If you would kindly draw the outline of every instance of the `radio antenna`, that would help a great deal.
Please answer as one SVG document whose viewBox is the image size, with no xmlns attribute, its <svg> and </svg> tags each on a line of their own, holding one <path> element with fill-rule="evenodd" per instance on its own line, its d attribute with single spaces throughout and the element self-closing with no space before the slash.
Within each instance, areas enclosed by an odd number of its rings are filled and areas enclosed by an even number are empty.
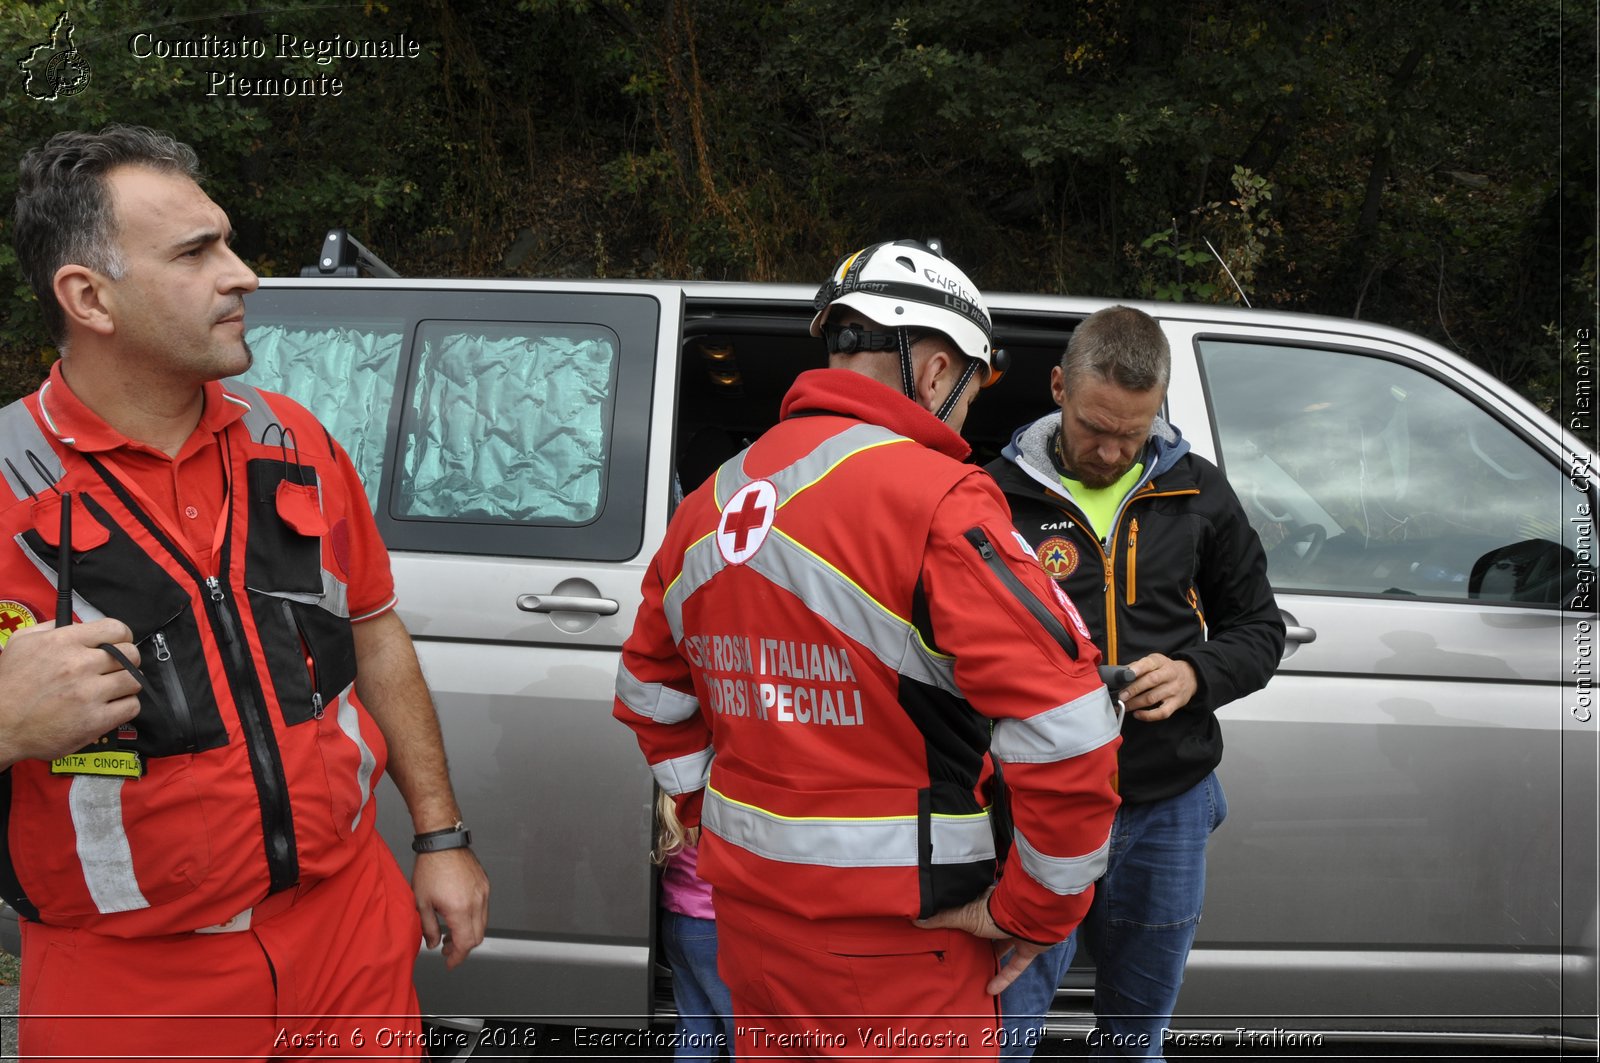
<svg viewBox="0 0 1600 1063">
<path fill-rule="evenodd" d="M 1203 236 L 1202 238 L 1211 252 L 1225 271 L 1229 279 L 1234 285 L 1247 308 L 1252 308 L 1248 298 L 1226 262 L 1208 238 Z"/>
</svg>

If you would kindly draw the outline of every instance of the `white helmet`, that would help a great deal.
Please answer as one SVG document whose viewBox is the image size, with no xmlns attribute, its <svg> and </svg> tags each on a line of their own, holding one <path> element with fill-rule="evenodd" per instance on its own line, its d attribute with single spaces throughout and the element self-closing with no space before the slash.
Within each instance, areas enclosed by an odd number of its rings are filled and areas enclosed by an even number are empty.
<svg viewBox="0 0 1600 1063">
<path fill-rule="evenodd" d="M 810 335 L 822 337 L 825 324 L 836 307 L 847 307 L 890 329 L 936 330 L 949 337 L 963 354 L 982 363 L 987 378 L 995 369 L 992 322 L 985 301 L 967 276 L 921 241 L 901 240 L 873 245 L 841 259 L 818 291 L 814 304 L 818 312 L 810 324 Z M 885 345 L 868 343 L 851 348 L 855 350 L 884 349 Z"/>
</svg>

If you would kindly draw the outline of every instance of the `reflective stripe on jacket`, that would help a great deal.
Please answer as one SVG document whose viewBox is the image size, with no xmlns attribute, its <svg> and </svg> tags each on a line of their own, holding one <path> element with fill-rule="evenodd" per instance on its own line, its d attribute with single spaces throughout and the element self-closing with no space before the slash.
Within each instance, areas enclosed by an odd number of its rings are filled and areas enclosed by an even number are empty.
<svg viewBox="0 0 1600 1063">
<path fill-rule="evenodd" d="M 1037 940 L 1056 940 L 1072 930 L 1100 870 L 1115 799 L 1110 786 L 1119 721 L 1093 670 L 1098 655 L 1085 636 L 1079 642 L 1049 580 L 1014 538 L 1001 497 L 980 471 L 933 447 L 951 432 L 909 401 L 858 374 L 829 369 L 803 375 L 785 403 L 787 418 L 683 502 L 645 581 L 645 603 L 623 652 L 615 714 L 636 731 L 658 783 L 707 828 L 700 871 L 719 891 L 805 917 L 918 916 L 963 903 L 992 885 L 1007 838 L 995 836 L 991 739 L 1014 793 L 1016 835 L 1006 876 L 990 906 L 1000 924 Z M 989 556 L 963 535 L 976 532 Z"/>
<path fill-rule="evenodd" d="M 35 395 L 0 410 L 0 598 L 24 597 L 51 619 L 60 565 L 60 493 L 70 491 L 74 534 L 70 556 L 75 614 L 83 621 L 113 616 L 132 628 L 148 687 L 134 720 L 90 745 L 82 759 L 18 762 L 0 780 L 0 895 L 29 918 L 126 937 L 184 931 L 219 923 L 273 893 L 335 872 L 355 849 L 347 839 L 372 827 L 371 796 L 387 755 L 381 735 L 354 695 L 356 664 L 346 581 L 334 539 L 351 507 L 367 503 L 340 490 L 339 458 L 323 427 L 298 404 L 229 381 L 223 397 L 248 409 L 218 435 L 228 486 L 217 550 L 205 568 L 106 455 L 78 451 L 52 431 Z M 139 769 L 133 776 L 97 773 L 106 753 Z"/>
</svg>

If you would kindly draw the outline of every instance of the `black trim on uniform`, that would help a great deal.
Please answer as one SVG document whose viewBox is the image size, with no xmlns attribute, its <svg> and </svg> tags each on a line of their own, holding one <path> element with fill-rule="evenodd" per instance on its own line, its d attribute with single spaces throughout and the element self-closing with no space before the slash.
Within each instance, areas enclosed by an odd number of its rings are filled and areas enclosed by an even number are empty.
<svg viewBox="0 0 1600 1063">
<path fill-rule="evenodd" d="M 246 461 L 246 475 L 250 521 L 245 548 L 245 582 L 250 589 L 318 595 L 323 593 L 320 538 L 299 534 L 279 516 L 277 493 L 281 484 L 319 489 L 318 478 L 314 467 L 267 458 L 253 458 Z"/>
<path fill-rule="evenodd" d="M 919 901 L 919 917 L 926 918 L 939 910 L 935 897 L 933 878 L 931 872 L 933 868 L 931 820 L 932 814 L 932 791 L 928 787 L 918 790 L 917 837 L 917 846 Z"/>
<path fill-rule="evenodd" d="M 988 859 L 940 865 L 932 862 L 931 821 L 932 814 L 975 815 L 985 810 L 975 793 L 988 750 L 990 726 L 964 699 L 902 675 L 899 679 L 898 702 L 924 739 L 930 786 L 919 791 L 919 882 L 922 916 L 967 903 L 995 882 L 996 863 Z"/>
<path fill-rule="evenodd" d="M 245 579 L 250 605 L 284 724 L 291 727 L 322 716 L 323 707 L 345 690 L 356 678 L 356 657 L 350 622 L 303 598 L 321 598 L 324 592 L 321 564 L 322 546 L 320 537 L 301 534 L 285 522 L 278 512 L 277 493 L 281 484 L 317 487 L 319 480 L 315 466 L 257 457 L 246 462 L 250 522 L 245 549 Z"/>
<path fill-rule="evenodd" d="M 1002 763 L 998 758 L 991 758 L 993 769 L 990 790 L 991 828 L 995 838 L 997 863 L 1003 867 L 1007 859 L 1014 840 L 1015 828 L 1011 810 L 1011 794 L 1003 776 Z"/>
<path fill-rule="evenodd" d="M 277 892 L 295 885 L 300 877 L 288 788 L 279 750 L 264 716 L 265 701 L 257 678 L 241 645 L 242 618 L 236 620 L 236 606 L 231 606 L 218 578 L 207 579 L 170 540 L 151 517 L 142 510 L 121 483 L 94 455 L 85 453 L 84 458 L 152 538 L 190 575 L 206 602 L 206 612 L 214 639 L 231 666 L 223 669 L 236 704 L 261 811 L 264 852 L 269 872 L 269 892 Z M 230 478 L 225 496 L 227 522 L 218 561 L 218 572 L 228 572 L 233 539 L 232 448 L 223 439 L 224 464 Z"/>
<path fill-rule="evenodd" d="M 236 602 L 222 591 L 220 576 L 207 581 L 210 602 L 227 635 L 220 643 L 234 664 L 233 676 L 244 686 L 243 697 L 235 687 L 241 724 L 251 755 L 252 771 L 262 812 L 264 847 L 269 873 L 269 895 L 295 886 L 300 878 L 291 801 L 281 755 L 266 714 L 265 692 L 259 672 L 253 667 L 242 640 L 242 615 Z M 218 561 L 218 574 L 230 572 L 233 546 L 233 508 L 231 482 L 227 496 L 227 524 Z M 231 449 L 226 450 L 228 475 L 232 476 Z"/>
<path fill-rule="evenodd" d="M 1029 612 L 1075 662 L 1078 658 L 1078 645 L 1076 639 L 1045 605 L 1023 584 L 1004 562 L 982 528 L 975 527 L 964 532 L 964 537 L 977 551 L 990 570 L 996 574 L 1002 584 Z"/>
<path fill-rule="evenodd" d="M 201 646 L 190 593 L 128 535 L 93 495 L 79 491 L 76 495 L 82 519 L 92 520 L 107 534 L 107 541 L 92 549 L 72 553 L 73 581 L 80 595 L 106 615 L 123 620 L 129 627 L 140 653 L 147 686 L 139 692 L 140 714 L 130 723 L 134 738 L 117 738 L 119 727 L 109 732 L 110 748 L 135 751 L 148 758 L 195 753 L 227 745 L 227 731 L 211 693 L 211 679 Z M 28 528 L 19 537 L 41 564 L 58 569 L 65 563 L 61 547 L 48 543 L 36 529 Z M 85 750 L 107 748 L 93 742 Z"/>
</svg>

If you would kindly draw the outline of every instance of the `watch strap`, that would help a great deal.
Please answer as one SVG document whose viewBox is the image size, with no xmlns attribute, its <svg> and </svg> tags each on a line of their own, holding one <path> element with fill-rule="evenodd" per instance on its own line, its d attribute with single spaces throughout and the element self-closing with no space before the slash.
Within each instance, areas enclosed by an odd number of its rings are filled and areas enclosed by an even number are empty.
<svg viewBox="0 0 1600 1063">
<path fill-rule="evenodd" d="M 460 820 L 452 827 L 415 835 L 411 846 L 413 851 L 417 853 L 435 852 L 452 849 L 469 847 L 471 843 L 471 833 Z"/>
</svg>

